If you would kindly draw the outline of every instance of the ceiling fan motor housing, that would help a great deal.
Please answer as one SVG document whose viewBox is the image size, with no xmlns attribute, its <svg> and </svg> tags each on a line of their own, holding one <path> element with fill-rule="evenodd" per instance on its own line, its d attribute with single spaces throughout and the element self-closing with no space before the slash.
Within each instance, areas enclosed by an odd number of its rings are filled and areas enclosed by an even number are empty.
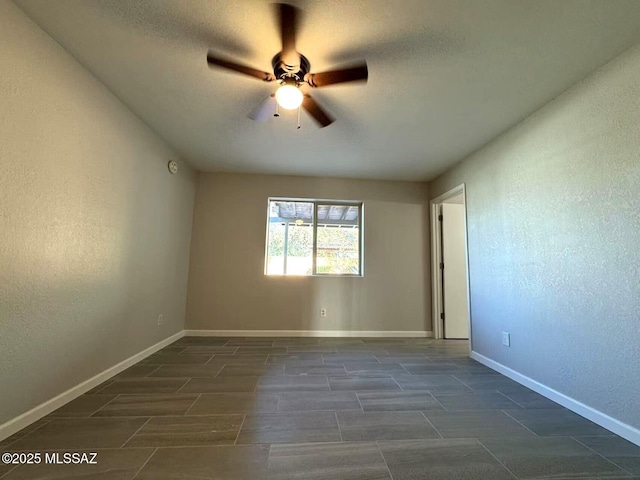
<svg viewBox="0 0 640 480">
<path fill-rule="evenodd" d="M 272 62 L 273 70 L 276 77 L 279 81 L 285 81 L 288 79 L 293 79 L 298 83 L 303 82 L 306 74 L 310 72 L 310 62 L 304 55 L 299 54 L 299 65 L 287 65 L 283 59 L 282 52 L 280 52 L 273 57 Z"/>
</svg>

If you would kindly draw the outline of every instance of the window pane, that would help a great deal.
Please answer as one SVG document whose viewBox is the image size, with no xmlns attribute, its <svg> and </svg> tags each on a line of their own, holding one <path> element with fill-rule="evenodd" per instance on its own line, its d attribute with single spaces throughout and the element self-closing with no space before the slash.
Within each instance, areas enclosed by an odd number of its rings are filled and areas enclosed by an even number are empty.
<svg viewBox="0 0 640 480">
<path fill-rule="evenodd" d="M 285 227 L 284 223 L 277 223 L 269 221 L 268 237 L 267 264 L 267 274 L 274 275 L 280 275 L 284 274 L 284 249 Z"/>
<path fill-rule="evenodd" d="M 294 222 L 289 224 L 288 233 L 289 237 L 288 246 L 287 269 L 285 274 L 294 275 L 312 275 L 313 251 L 313 226 L 311 223 L 297 224 Z"/>
<path fill-rule="evenodd" d="M 271 275 L 312 275 L 313 241 L 313 203 L 306 202 L 284 201 L 270 201 L 269 212 L 268 245 L 266 274 Z"/>
<path fill-rule="evenodd" d="M 316 265 L 316 274 L 341 274 L 360 275 L 360 241 L 359 210 L 358 206 L 348 205 L 329 205 L 323 204 L 318 206 L 317 250 Z"/>
</svg>

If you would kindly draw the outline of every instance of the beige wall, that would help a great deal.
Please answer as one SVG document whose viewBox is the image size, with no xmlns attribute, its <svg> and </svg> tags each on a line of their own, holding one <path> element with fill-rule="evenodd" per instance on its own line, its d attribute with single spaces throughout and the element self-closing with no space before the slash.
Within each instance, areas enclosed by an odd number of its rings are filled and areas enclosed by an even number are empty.
<svg viewBox="0 0 640 480">
<path fill-rule="evenodd" d="M 198 178 L 193 230 L 186 328 L 191 329 L 234 330 L 342 330 L 365 331 L 431 331 L 428 270 L 428 214 L 426 185 L 421 183 L 231 174 L 201 174 Z M 267 200 L 270 196 L 329 199 L 364 200 L 365 278 L 276 277 L 264 275 Z M 327 308 L 327 317 L 322 319 L 318 313 L 321 307 Z"/>
<path fill-rule="evenodd" d="M 466 187 L 473 350 L 635 428 L 640 428 L 640 341 L 640 81 L 640 45 L 616 59 L 430 184 L 430 193 L 434 197 L 465 181 Z M 501 331 L 511 332 L 511 348 L 501 346 Z"/>
<path fill-rule="evenodd" d="M 183 329 L 195 175 L 184 163 L 178 176 L 169 175 L 165 164 L 176 157 L 140 120 L 9 1 L 0 0 L 0 223 L 0 424 L 8 420 Z M 164 325 L 157 327 L 157 316 L 164 313 Z"/>
</svg>

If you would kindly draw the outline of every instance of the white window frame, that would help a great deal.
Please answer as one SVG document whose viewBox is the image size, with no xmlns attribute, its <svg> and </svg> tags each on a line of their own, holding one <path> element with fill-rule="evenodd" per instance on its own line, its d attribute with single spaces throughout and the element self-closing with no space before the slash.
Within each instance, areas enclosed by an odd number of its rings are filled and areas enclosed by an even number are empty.
<svg viewBox="0 0 640 480">
<path fill-rule="evenodd" d="M 337 277 L 342 278 L 346 277 L 359 278 L 364 277 L 364 201 L 327 199 L 317 199 L 286 197 L 268 197 L 267 204 L 266 235 L 265 242 L 265 256 L 264 275 L 270 277 L 280 277 L 284 276 L 289 277 L 301 276 L 310 277 Z M 292 202 L 301 202 L 313 204 L 313 237 L 312 260 L 312 273 L 309 275 L 298 275 L 286 274 L 286 254 L 285 257 L 285 273 L 281 274 L 268 274 L 269 243 L 270 206 L 273 201 Z M 359 273 L 353 274 L 317 273 L 317 240 L 318 218 L 317 214 L 319 205 L 338 205 L 350 207 L 358 207 L 358 224 L 359 234 L 358 238 L 359 244 L 358 252 L 359 256 Z"/>
</svg>

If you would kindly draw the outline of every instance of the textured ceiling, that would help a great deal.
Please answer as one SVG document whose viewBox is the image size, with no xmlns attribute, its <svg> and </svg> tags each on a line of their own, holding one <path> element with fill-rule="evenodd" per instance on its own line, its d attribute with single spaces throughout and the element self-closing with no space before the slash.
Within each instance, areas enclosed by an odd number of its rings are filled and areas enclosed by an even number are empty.
<svg viewBox="0 0 640 480">
<path fill-rule="evenodd" d="M 428 180 L 506 130 L 582 78 L 640 40 L 640 0 L 310 0 L 296 3 L 306 13 L 298 39 L 298 50 L 310 59 L 313 71 L 321 71 L 366 58 L 369 66 L 369 83 L 327 87 L 310 92 L 338 121 L 321 130 L 303 113 L 303 129 L 296 130 L 294 112 L 264 123 L 248 120 L 247 114 L 274 91 L 274 85 L 207 67 L 205 58 L 208 49 L 261 69 L 270 70 L 270 59 L 281 49 L 271 2 L 260 0 L 15 0 L 16 4 L 72 54 L 198 170 L 414 180 Z"/>
</svg>

